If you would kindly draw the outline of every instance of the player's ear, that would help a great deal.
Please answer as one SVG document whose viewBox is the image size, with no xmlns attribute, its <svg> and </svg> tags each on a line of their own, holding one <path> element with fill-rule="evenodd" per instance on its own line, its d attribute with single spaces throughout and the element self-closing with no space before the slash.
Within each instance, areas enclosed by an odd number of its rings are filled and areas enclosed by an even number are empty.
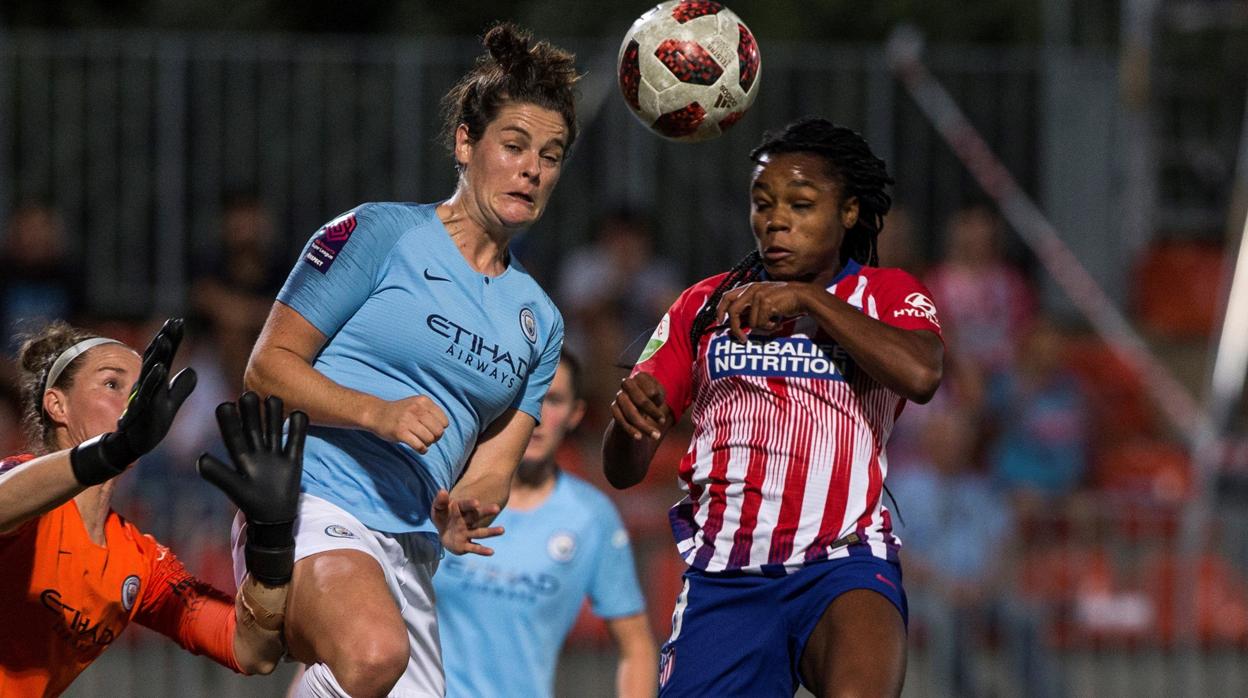
<svg viewBox="0 0 1248 698">
<path fill-rule="evenodd" d="M 857 224 L 859 215 L 859 201 L 857 196 L 849 196 L 842 201 L 840 209 L 841 222 L 844 230 L 850 230 Z"/>
<path fill-rule="evenodd" d="M 460 123 L 455 131 L 455 143 L 454 154 L 457 165 L 462 169 L 467 165 L 470 159 L 474 143 L 469 133 L 468 125 Z"/>
<path fill-rule="evenodd" d="M 585 415 L 587 410 L 587 404 L 585 400 L 579 398 L 574 401 L 572 410 L 567 423 L 567 431 L 571 432 L 575 430 Z"/>
<path fill-rule="evenodd" d="M 68 405 L 66 396 L 62 390 L 58 388 L 52 388 L 45 391 L 42 404 L 44 412 L 47 414 L 53 423 L 64 426 L 68 424 Z"/>
</svg>

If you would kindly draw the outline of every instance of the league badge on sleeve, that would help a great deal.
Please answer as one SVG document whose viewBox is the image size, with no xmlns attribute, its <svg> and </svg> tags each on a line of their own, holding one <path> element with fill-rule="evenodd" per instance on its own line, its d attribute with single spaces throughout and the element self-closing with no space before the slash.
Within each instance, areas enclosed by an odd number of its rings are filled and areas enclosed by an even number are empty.
<svg viewBox="0 0 1248 698">
<path fill-rule="evenodd" d="M 342 215 L 325 225 L 314 239 L 309 247 L 304 260 L 322 274 L 327 273 L 337 256 L 349 239 L 356 227 L 357 223 L 354 211 Z"/>
</svg>

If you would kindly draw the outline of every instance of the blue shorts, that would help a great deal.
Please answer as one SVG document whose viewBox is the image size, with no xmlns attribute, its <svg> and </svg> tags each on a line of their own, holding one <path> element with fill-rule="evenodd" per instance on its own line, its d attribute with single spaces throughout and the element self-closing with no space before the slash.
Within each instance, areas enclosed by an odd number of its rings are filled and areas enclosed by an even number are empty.
<svg viewBox="0 0 1248 698">
<path fill-rule="evenodd" d="M 869 555 L 852 555 L 846 558 L 821 561 L 782 577 L 685 571 L 683 587 L 674 611 L 672 636 L 663 646 L 660 658 L 660 697 L 689 696 L 776 696 L 793 697 L 799 682 L 798 666 L 807 641 L 832 601 L 849 590 L 868 589 L 878 592 L 894 604 L 905 622 L 909 618 L 900 565 Z"/>
</svg>

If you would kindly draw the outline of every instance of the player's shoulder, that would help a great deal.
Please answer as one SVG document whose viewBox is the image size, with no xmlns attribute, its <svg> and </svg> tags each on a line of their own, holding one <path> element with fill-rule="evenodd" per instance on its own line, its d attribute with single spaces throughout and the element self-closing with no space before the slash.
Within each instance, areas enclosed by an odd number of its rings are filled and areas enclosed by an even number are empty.
<svg viewBox="0 0 1248 698">
<path fill-rule="evenodd" d="M 731 272 L 723 272 L 703 279 L 691 285 L 682 292 L 672 308 L 678 312 L 696 313 L 705 303 L 718 287 L 728 276 Z"/>
<path fill-rule="evenodd" d="M 564 472 L 560 476 L 559 488 L 564 502 L 581 510 L 586 514 L 594 518 L 603 512 L 608 511 L 618 516 L 618 511 L 612 500 L 602 491 L 579 476 Z"/>
<path fill-rule="evenodd" d="M 0 476 L 22 464 L 31 460 L 35 457 L 33 454 L 26 453 L 24 454 L 16 454 L 0 459 Z"/>
<path fill-rule="evenodd" d="M 422 204 L 406 202 L 365 202 L 341 215 L 338 219 L 353 218 L 361 225 L 366 225 L 371 233 L 388 233 L 398 236 L 428 232 L 438 222 L 435 204 Z"/>
<path fill-rule="evenodd" d="M 860 266 L 850 276 L 866 279 L 868 290 L 878 293 L 882 291 L 895 290 L 919 291 L 930 296 L 927 288 L 921 280 L 906 270 L 895 267 L 884 267 Z"/>
</svg>

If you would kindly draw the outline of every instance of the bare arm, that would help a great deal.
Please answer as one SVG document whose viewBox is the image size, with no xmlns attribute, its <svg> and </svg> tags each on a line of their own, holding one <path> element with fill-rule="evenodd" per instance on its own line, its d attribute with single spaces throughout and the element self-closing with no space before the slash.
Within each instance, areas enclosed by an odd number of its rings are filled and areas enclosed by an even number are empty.
<svg viewBox="0 0 1248 698">
<path fill-rule="evenodd" d="M 619 649 L 619 660 L 616 679 L 617 692 L 620 698 L 652 698 L 656 695 L 657 685 L 657 648 L 647 620 L 643 613 L 630 616 L 606 620 L 606 625 Z"/>
<path fill-rule="evenodd" d="M 473 553 L 487 556 L 493 554 L 493 550 L 473 540 L 503 534 L 502 528 L 489 526 L 509 499 L 512 478 L 536 424 L 533 416 L 511 407 L 492 423 L 480 437 L 460 480 L 449 493 L 440 491 L 434 501 L 431 514 L 440 533 L 443 546 L 455 554 Z"/>
<path fill-rule="evenodd" d="M 731 333 L 740 341 L 747 341 L 745 328 L 774 329 L 783 319 L 803 314 L 811 316 L 855 361 L 859 367 L 878 382 L 910 401 L 924 404 L 931 399 L 939 385 L 943 371 L 943 344 L 933 331 L 900 329 L 873 318 L 816 285 L 796 282 L 757 282 L 740 287 L 725 294 L 718 309 L 718 317 L 727 315 Z"/>
<path fill-rule="evenodd" d="M 536 425 L 536 421 L 531 415 L 511 407 L 492 423 L 483 433 L 467 463 L 464 475 L 451 491 L 451 498 L 460 500 L 473 499 L 480 501 L 484 506 L 497 505 L 500 509 L 505 506 L 509 497 L 512 478 Z M 492 515 L 481 522 L 486 523 L 493 519 Z"/>
<path fill-rule="evenodd" d="M 623 380 L 621 388 L 611 406 L 612 419 L 608 425 L 603 439 L 602 454 L 605 476 L 616 489 L 626 489 L 645 479 L 651 461 L 660 443 L 673 424 L 673 411 L 667 403 L 663 386 L 650 373 L 640 372 Z"/>
<path fill-rule="evenodd" d="M 60 506 L 87 488 L 75 479 L 70 462 L 70 451 L 66 449 L 34 459 L 16 467 L 0 477 L 0 534 L 10 533 L 27 521 Z"/>
<path fill-rule="evenodd" d="M 326 337 L 298 312 L 279 301 L 275 302 L 250 358 L 245 375 L 246 386 L 262 395 L 281 395 L 287 407 L 304 411 L 313 423 L 329 426 L 363 429 L 389 441 L 405 443 L 421 453 L 427 452 L 428 446 L 439 438 L 448 424 L 445 414 L 429 397 L 419 396 L 389 402 L 368 394 L 347 388 L 333 381 L 314 368 L 312 364 L 326 342 Z"/>
</svg>

